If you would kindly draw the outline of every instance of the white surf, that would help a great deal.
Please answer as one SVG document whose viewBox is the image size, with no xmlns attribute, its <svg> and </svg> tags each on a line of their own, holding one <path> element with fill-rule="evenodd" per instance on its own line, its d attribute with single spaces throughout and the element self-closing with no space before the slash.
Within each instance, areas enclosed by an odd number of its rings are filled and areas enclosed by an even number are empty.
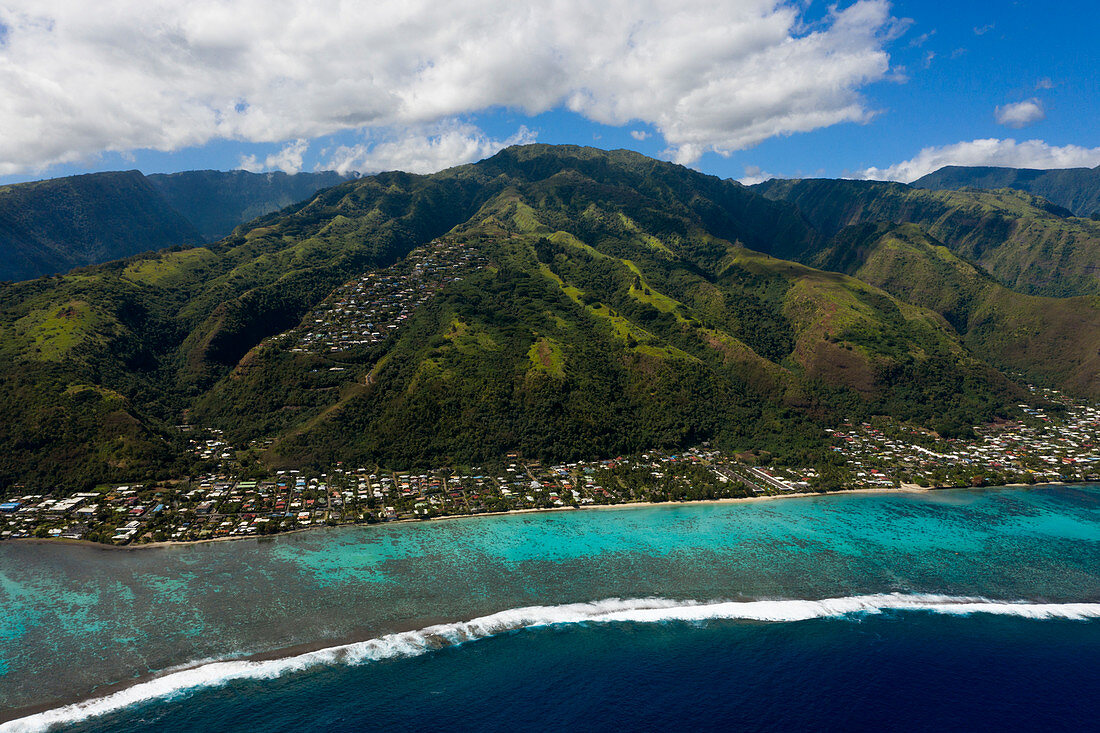
<svg viewBox="0 0 1100 733">
<path fill-rule="evenodd" d="M 73 723 L 149 701 L 170 699 L 203 688 L 214 687 L 241 680 L 270 679 L 324 665 L 355 665 L 392 658 L 409 657 L 519 629 L 568 624 L 619 623 L 700 622 L 711 620 L 743 620 L 763 622 L 792 622 L 823 618 L 878 614 L 888 611 L 921 612 L 956 615 L 985 614 L 1005 615 L 1033 619 L 1100 619 L 1100 603 L 1040 603 L 938 595 L 879 594 L 812 600 L 767 600 L 704 602 L 657 599 L 610 599 L 593 602 L 509 609 L 472 620 L 438 625 L 275 659 L 214 661 L 172 670 L 154 678 L 104 696 L 52 709 L 0 724 L 0 733 L 29 733 L 47 730 L 53 726 Z"/>
</svg>

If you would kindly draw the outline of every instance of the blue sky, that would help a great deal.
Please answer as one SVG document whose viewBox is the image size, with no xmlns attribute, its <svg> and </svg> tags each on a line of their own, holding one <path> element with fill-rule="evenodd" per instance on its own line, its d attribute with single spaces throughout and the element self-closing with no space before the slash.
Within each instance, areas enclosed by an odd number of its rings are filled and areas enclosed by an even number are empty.
<svg viewBox="0 0 1100 733">
<path fill-rule="evenodd" d="M 64 0 L 12 0 L 0 13 L 0 154 L 0 183 L 128 167 L 154 173 L 203 168 L 376 170 L 396 167 L 424 172 L 483 157 L 507 143 L 536 141 L 630 148 L 723 177 L 864 176 L 908 180 L 948 163 L 1055 167 L 1100 165 L 1099 44 L 1094 40 L 1100 12 L 1092 2 L 944 2 L 867 0 L 839 4 L 733 0 L 717 7 L 712 2 L 609 2 L 605 13 L 573 0 L 556 0 L 549 14 L 497 0 L 456 1 L 446 13 L 429 3 L 379 1 L 367 15 L 319 16 L 306 0 L 237 0 L 224 4 L 110 0 L 87 12 Z"/>
</svg>

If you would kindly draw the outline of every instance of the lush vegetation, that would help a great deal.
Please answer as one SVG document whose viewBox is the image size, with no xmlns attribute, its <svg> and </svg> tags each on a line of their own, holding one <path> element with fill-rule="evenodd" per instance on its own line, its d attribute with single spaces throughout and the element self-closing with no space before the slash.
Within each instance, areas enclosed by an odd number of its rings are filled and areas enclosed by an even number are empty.
<svg viewBox="0 0 1100 733">
<path fill-rule="evenodd" d="M 1051 298 L 1020 294 L 1005 287 L 985 272 L 958 257 L 916 225 L 877 225 L 856 225 L 841 232 L 813 261 L 819 266 L 843 271 L 877 286 L 906 301 L 939 312 L 962 337 L 964 343 L 975 354 L 1004 370 L 1023 374 L 1042 383 L 1057 384 L 1081 395 L 1100 396 L 1100 297 Z"/>
<path fill-rule="evenodd" d="M 508 149 L 485 161 L 427 176 L 389 173 L 328 187 L 303 205 L 260 218 L 215 245 L 149 254 L 0 288 L 0 381 L 15 409 L 0 430 L 0 485 L 74 483 L 187 471 L 174 426 L 182 422 L 222 428 L 235 444 L 253 441 L 266 467 L 360 461 L 392 466 L 488 462 L 511 450 L 546 459 L 593 457 L 711 441 L 728 451 L 764 450 L 779 460 L 827 466 L 823 427 L 885 413 L 957 435 L 979 421 L 1010 415 L 1023 392 L 989 364 L 1015 366 L 977 348 L 1012 323 L 987 319 L 987 336 L 971 316 L 981 293 L 934 299 L 895 287 L 883 263 L 869 256 L 891 241 L 885 228 L 845 229 L 849 215 L 827 220 L 822 209 L 767 198 L 758 191 L 628 152 L 537 145 Z M 395 336 L 372 348 L 325 355 L 290 351 L 276 335 L 294 327 L 338 286 L 370 268 L 385 267 L 437 236 L 477 249 L 490 264 L 447 286 L 406 320 Z M 1038 217 L 1036 205 L 1022 199 L 1016 214 L 999 198 L 1001 219 Z M 1056 380 L 1057 368 L 1033 372 Z"/>
</svg>

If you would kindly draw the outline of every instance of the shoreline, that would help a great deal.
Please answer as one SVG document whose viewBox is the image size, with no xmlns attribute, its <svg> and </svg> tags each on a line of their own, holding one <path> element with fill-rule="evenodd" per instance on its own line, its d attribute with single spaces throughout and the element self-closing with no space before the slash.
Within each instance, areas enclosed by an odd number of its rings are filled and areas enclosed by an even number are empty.
<svg viewBox="0 0 1100 733">
<path fill-rule="evenodd" d="M 31 537 L 10 539 L 0 542 L 0 547 L 6 542 L 26 544 L 56 545 L 113 551 L 135 551 L 184 547 L 224 542 L 251 540 L 260 541 L 301 533 L 352 527 L 368 527 L 404 524 L 429 524 L 434 522 L 557 512 L 704 505 L 751 503 L 788 499 L 876 494 L 916 494 L 949 491 L 974 490 L 990 490 L 1008 488 L 1035 488 L 1047 486 L 1092 485 L 1096 482 L 1050 482 L 1039 484 L 1014 483 L 996 486 L 968 487 L 924 487 L 914 484 L 904 484 L 899 487 L 846 489 L 824 492 L 799 492 L 713 499 L 657 502 L 646 501 L 539 508 L 529 508 L 498 512 L 446 515 L 429 519 L 408 518 L 381 522 L 361 522 L 303 527 L 268 535 L 253 535 L 231 536 L 184 541 L 173 540 L 132 545 L 113 545 L 85 540 Z"/>
<path fill-rule="evenodd" d="M 448 618 L 425 616 L 405 620 L 394 625 L 339 637 L 315 640 L 259 651 L 192 660 L 127 679 L 99 685 L 87 691 L 53 701 L 0 710 L 0 725 L 29 716 L 104 697 L 166 675 L 219 662 L 261 662 L 292 657 L 317 651 L 370 640 L 384 635 L 413 631 L 439 623 L 448 623 Z M 761 502 L 795 498 L 805 499 L 848 494 L 859 495 L 881 495 L 926 494 L 943 491 L 955 492 L 960 491 L 981 492 L 1005 489 L 1034 488 L 1071 485 L 1095 486 L 1095 482 L 1082 482 L 1075 484 L 1007 484 L 1003 486 L 924 488 L 915 485 L 891 488 L 869 488 L 820 493 L 794 492 L 787 494 L 679 502 L 632 502 L 609 505 L 590 505 L 584 508 L 605 510 L 614 509 L 667 507 L 704 504 L 712 505 Z M 155 545 L 141 545 L 134 547 L 106 546 L 84 541 L 28 538 L 31 543 L 81 545 L 110 550 L 144 549 Z M 554 511 L 572 511 L 575 507 L 556 507 L 544 509 L 531 509 L 473 515 L 459 515 L 447 517 L 453 519 L 514 514 L 532 514 Z M 233 537 L 205 540 L 209 542 L 257 538 Z M 334 529 L 334 527 L 321 526 L 304 528 L 294 531 L 303 532 L 315 529 Z M 385 523 L 428 523 L 423 520 L 412 519 Z M 193 542 L 177 543 L 175 546 L 197 544 Z M 162 543 L 156 546 L 164 547 L 169 543 Z M 268 534 L 267 539 L 276 537 Z"/>
</svg>

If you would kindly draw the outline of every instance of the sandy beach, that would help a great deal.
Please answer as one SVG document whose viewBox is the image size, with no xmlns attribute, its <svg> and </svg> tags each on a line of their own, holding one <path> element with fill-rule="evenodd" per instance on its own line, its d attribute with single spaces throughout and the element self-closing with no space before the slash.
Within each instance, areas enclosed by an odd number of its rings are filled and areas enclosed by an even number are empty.
<svg viewBox="0 0 1100 733">
<path fill-rule="evenodd" d="M 920 493 L 964 489 L 974 487 L 921 487 L 915 484 L 904 484 L 895 488 L 870 488 L 850 489 L 827 492 L 794 492 L 782 494 L 672 502 L 654 502 L 644 501 L 609 504 L 520 509 L 511 511 L 448 515 L 427 519 L 408 518 L 381 522 L 364 522 L 340 524 L 333 527 L 324 524 L 290 530 L 269 535 L 230 536 L 188 541 L 173 541 L 155 542 L 133 545 L 111 545 L 83 540 L 55 538 L 18 538 L 7 541 L 29 544 L 56 544 L 80 546 L 111 551 L 130 551 L 195 545 L 220 542 L 247 540 L 267 540 L 292 534 L 351 526 L 367 526 L 405 524 L 422 524 L 439 521 L 464 520 L 491 517 L 571 511 L 608 510 L 678 506 L 750 503 L 790 499 L 835 496 L 839 495 Z M 1013 487 L 1022 487 L 1026 484 L 1008 484 Z"/>
</svg>

